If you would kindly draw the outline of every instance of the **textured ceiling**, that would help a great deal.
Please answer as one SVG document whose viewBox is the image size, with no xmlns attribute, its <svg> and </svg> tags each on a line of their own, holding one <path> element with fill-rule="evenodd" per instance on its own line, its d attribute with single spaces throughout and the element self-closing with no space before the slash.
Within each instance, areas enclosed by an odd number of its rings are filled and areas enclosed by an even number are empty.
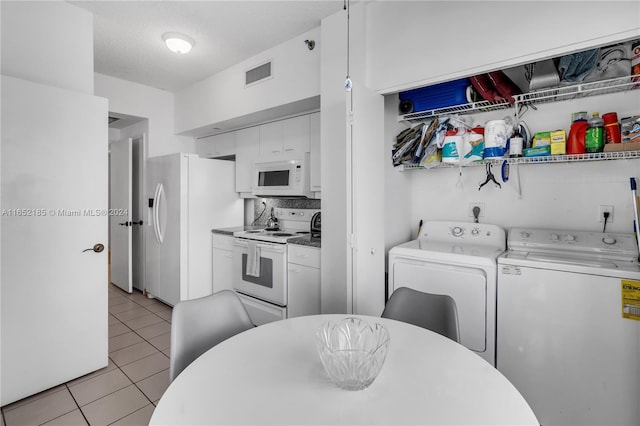
<svg viewBox="0 0 640 426">
<path fill-rule="evenodd" d="M 91 12 L 94 16 L 94 59 L 96 72 L 126 80 L 170 91 L 177 91 L 272 47 L 319 26 L 321 19 L 343 9 L 344 0 L 317 1 L 313 0 L 267 1 L 219 1 L 210 0 L 206 1 L 68 1 Z M 188 35 L 196 41 L 190 54 L 181 55 L 168 51 L 161 37 L 166 32 L 178 32 Z"/>
</svg>

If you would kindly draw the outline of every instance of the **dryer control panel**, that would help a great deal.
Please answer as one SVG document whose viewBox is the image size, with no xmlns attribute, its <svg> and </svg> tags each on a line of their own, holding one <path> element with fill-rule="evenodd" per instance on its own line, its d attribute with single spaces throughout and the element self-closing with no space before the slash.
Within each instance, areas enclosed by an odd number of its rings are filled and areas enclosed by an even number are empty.
<svg viewBox="0 0 640 426">
<path fill-rule="evenodd" d="M 506 234 L 505 230 L 495 225 L 464 222 L 429 221 L 424 223 L 421 234 L 418 238 L 420 240 L 427 240 L 433 242 L 461 242 L 476 246 L 487 246 L 506 249 Z"/>
</svg>

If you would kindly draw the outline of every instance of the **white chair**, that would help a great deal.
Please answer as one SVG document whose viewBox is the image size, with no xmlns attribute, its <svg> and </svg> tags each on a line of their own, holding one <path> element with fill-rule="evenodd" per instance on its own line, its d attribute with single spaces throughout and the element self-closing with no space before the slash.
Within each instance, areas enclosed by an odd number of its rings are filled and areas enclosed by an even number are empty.
<svg viewBox="0 0 640 426">
<path fill-rule="evenodd" d="M 170 371 L 170 378 L 171 382 L 194 360 L 209 349 L 221 342 L 243 331 L 253 328 L 254 326 L 244 306 L 238 296 L 232 290 L 222 290 L 209 296 L 177 303 L 173 308 L 171 328 Z"/>
<path fill-rule="evenodd" d="M 430 294 L 418 291 L 405 287 L 400 287 L 393 292 L 386 305 L 382 314 L 383 318 L 393 319 L 425 328 L 438 333 L 459 343 L 459 336 L 457 311 L 454 299 L 447 295 Z"/>
</svg>

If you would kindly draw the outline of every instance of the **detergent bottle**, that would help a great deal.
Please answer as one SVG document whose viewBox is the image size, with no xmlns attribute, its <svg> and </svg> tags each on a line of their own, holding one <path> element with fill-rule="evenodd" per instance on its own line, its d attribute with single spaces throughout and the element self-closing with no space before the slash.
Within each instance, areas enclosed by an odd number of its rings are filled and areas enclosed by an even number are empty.
<svg viewBox="0 0 640 426">
<path fill-rule="evenodd" d="M 604 123 L 603 119 L 599 116 L 599 112 L 594 112 L 592 116 L 588 121 L 588 128 L 586 132 L 585 141 L 585 149 L 587 153 L 591 153 L 602 152 L 604 147 Z"/>
</svg>

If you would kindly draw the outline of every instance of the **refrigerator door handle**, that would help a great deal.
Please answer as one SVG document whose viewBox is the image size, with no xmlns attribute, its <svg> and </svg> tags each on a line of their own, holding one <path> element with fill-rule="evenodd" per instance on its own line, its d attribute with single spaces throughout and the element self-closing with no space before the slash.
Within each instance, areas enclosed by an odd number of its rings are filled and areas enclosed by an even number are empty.
<svg viewBox="0 0 640 426">
<path fill-rule="evenodd" d="M 158 243 L 163 243 L 164 237 L 164 230 L 161 221 L 161 210 L 162 208 L 166 209 L 165 202 L 164 197 L 165 199 L 164 189 L 162 183 L 159 183 L 156 188 L 155 195 L 155 204 L 153 214 L 153 225 L 154 229 L 155 237 Z M 166 220 L 166 214 L 162 215 L 162 219 Z"/>
</svg>

